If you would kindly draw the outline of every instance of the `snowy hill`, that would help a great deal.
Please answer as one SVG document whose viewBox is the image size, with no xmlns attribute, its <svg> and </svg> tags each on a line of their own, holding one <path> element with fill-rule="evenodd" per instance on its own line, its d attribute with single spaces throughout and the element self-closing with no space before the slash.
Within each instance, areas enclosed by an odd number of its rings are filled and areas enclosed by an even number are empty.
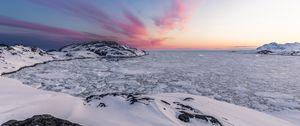
<svg viewBox="0 0 300 126">
<path fill-rule="evenodd" d="M 131 48 L 127 46 L 116 43 L 118 42 L 108 41 L 96 41 L 94 42 L 87 43 L 68 45 L 70 46 L 66 46 L 60 49 L 60 51 L 70 53 L 70 54 L 76 52 L 80 51 L 82 52 L 86 52 L 86 51 L 94 53 L 102 57 L 134 57 L 141 56 L 145 55 L 145 51 L 140 50 L 135 48 Z"/>
<path fill-rule="evenodd" d="M 47 52 L 41 49 L 20 45 L 9 46 L 7 45 L 0 45 L 0 74 L 11 71 L 15 71 L 22 67 L 27 66 L 33 65 L 37 63 L 40 63 L 48 61 L 59 60 L 65 60 L 81 58 L 90 58 L 107 57 L 124 58 L 128 58 L 142 56 L 146 54 L 145 51 L 119 44 L 115 42 L 107 41 L 103 41 L 101 42 L 97 41 L 95 42 L 69 45 L 64 47 L 57 51 L 55 50 Z"/>
<path fill-rule="evenodd" d="M 21 67 L 35 64 L 36 63 L 40 63 L 46 61 L 52 60 L 54 59 L 52 55 L 50 55 L 46 52 L 38 48 L 34 48 L 21 45 L 10 46 L 4 45 L 0 45 L 0 74 L 3 72 L 13 71 L 18 69 Z"/>
<path fill-rule="evenodd" d="M 295 43 L 291 43 L 279 44 L 275 42 L 271 42 L 273 43 L 263 45 L 263 46 L 257 48 L 256 52 L 260 54 L 268 54 L 285 55 L 300 55 L 300 43 L 296 42 Z"/>
<path fill-rule="evenodd" d="M 227 103 L 200 96 L 177 93 L 170 93 L 151 95 L 132 94 L 120 93 L 112 93 L 89 96 L 84 100 L 65 94 L 39 90 L 22 84 L 21 82 L 11 79 L 0 77 L 0 101 L 6 101 L 4 102 L 0 102 L 0 124 L 12 119 L 21 120 L 31 117 L 34 115 L 46 114 L 50 114 L 56 117 L 71 121 L 82 125 L 91 126 L 97 126 L 101 125 L 112 126 L 163 126 L 219 126 L 296 126 L 288 122 L 269 115 L 264 113 Z"/>
</svg>

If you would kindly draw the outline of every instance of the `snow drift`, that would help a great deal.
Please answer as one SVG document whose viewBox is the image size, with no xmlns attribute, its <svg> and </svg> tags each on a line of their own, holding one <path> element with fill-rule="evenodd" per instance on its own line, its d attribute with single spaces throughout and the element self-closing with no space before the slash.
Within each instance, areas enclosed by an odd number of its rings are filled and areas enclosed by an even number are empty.
<svg viewBox="0 0 300 126">
<path fill-rule="evenodd" d="M 0 102 L 0 124 L 12 119 L 23 120 L 34 115 L 45 114 L 50 114 L 56 117 L 64 119 L 83 125 L 93 126 L 104 125 L 116 125 L 145 126 L 149 125 L 189 126 L 198 125 L 211 126 L 215 125 L 232 126 L 232 125 L 241 126 L 294 126 L 293 124 L 269 115 L 253 110 L 214 100 L 209 98 L 199 96 L 177 93 L 171 93 L 152 95 L 140 95 L 142 94 L 133 95 L 137 100 L 133 104 L 128 95 L 107 95 L 100 97 L 97 95 L 87 98 L 84 100 L 65 94 L 39 90 L 27 86 L 16 80 L 0 77 L 0 100 L 6 102 Z M 184 118 L 190 121 L 184 122 L 178 118 Z M 178 117 L 183 114 L 188 114 L 184 117 Z M 101 103 L 105 104 L 105 106 L 97 106 Z M 216 119 L 221 124 L 218 124 L 215 120 Z"/>
</svg>

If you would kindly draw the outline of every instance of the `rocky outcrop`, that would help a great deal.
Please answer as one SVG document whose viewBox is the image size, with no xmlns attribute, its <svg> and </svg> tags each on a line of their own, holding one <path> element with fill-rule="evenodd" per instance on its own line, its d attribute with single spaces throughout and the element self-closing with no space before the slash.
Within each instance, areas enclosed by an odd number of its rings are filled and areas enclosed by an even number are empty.
<svg viewBox="0 0 300 126">
<path fill-rule="evenodd" d="M 145 96 L 144 96 L 138 93 L 122 93 L 117 92 L 113 93 L 108 93 L 97 95 L 92 95 L 86 98 L 85 100 L 85 104 L 90 105 L 92 104 L 90 103 L 95 103 L 96 101 L 96 107 L 108 107 L 106 106 L 108 105 L 101 101 L 101 100 L 106 97 L 112 97 L 114 98 L 119 97 L 123 99 L 129 103 L 129 104 L 142 103 L 146 105 L 150 104 L 148 103 L 150 102 L 154 100 L 155 99 Z"/>
<path fill-rule="evenodd" d="M 272 54 L 273 52 L 269 50 L 261 50 L 256 52 L 259 54 Z"/>
<path fill-rule="evenodd" d="M 10 46 L 6 45 L 0 44 L 0 74 L 7 73 L 12 71 L 16 71 L 21 68 L 26 66 L 30 66 L 34 65 L 38 63 L 45 63 L 51 61 L 58 61 L 75 59 L 94 58 L 129 58 L 142 56 L 146 54 L 145 51 L 119 44 L 117 42 L 109 41 L 97 41 L 93 42 L 87 43 L 68 45 L 58 50 L 45 51 L 39 48 L 35 48 L 27 46 L 19 45 Z"/>
<path fill-rule="evenodd" d="M 203 124 L 215 126 L 223 126 L 221 122 L 216 118 L 212 116 L 208 115 L 205 114 L 198 109 L 189 104 L 189 103 L 193 104 L 194 98 L 190 97 L 186 97 L 181 99 L 182 100 L 175 101 L 168 99 L 163 99 L 151 97 L 150 96 L 137 93 L 120 93 L 116 92 L 118 93 L 108 93 L 96 95 L 92 95 L 86 98 L 85 99 L 85 105 L 92 106 L 99 108 L 105 109 L 106 107 L 110 107 L 114 106 L 111 101 L 114 101 L 114 104 L 122 104 L 127 102 L 128 104 L 122 107 L 127 108 L 132 107 L 136 107 L 140 105 L 145 105 L 142 107 L 144 107 L 150 110 L 153 109 L 151 106 L 163 106 L 163 111 L 168 111 L 165 113 L 172 113 L 175 115 L 171 115 L 181 121 L 186 123 L 190 123 L 191 121 L 195 122 L 199 121 L 199 125 Z"/>
<path fill-rule="evenodd" d="M 22 121 L 12 120 L 6 122 L 1 125 L 2 126 L 81 126 L 81 125 L 74 123 L 73 123 L 69 121 L 57 118 L 47 114 L 43 114 L 45 115 L 36 115 L 32 117 Z"/>
<path fill-rule="evenodd" d="M 46 52 L 39 48 L 32 47 L 21 45 L 8 46 L 8 45 L 1 44 L 0 47 L 0 54 L 3 53 L 8 52 L 13 55 L 24 55 L 28 54 L 26 55 L 34 54 L 42 56 L 46 54 Z"/>
<path fill-rule="evenodd" d="M 215 117 L 207 115 L 196 114 L 192 114 L 184 111 L 179 111 L 181 114 L 178 115 L 178 119 L 182 121 L 187 123 L 191 121 L 189 120 L 194 118 L 195 119 L 201 120 L 208 123 L 213 125 L 216 126 L 222 126 L 221 122 L 218 121 Z"/>
<path fill-rule="evenodd" d="M 256 53 L 260 54 L 283 55 L 299 56 L 300 54 L 300 43 L 296 42 L 295 43 L 291 43 L 279 44 L 275 42 L 271 42 L 273 43 L 266 44 L 262 46 L 257 48 L 256 51 Z"/>
<path fill-rule="evenodd" d="M 69 53 L 69 54 L 73 52 L 86 51 L 94 53 L 102 57 L 126 57 L 133 57 L 142 56 L 146 54 L 145 51 L 119 44 L 119 43 L 112 41 L 97 41 L 93 42 L 79 44 L 75 44 L 67 46 L 64 47 L 60 49 L 60 51 Z"/>
<path fill-rule="evenodd" d="M 0 45 L 0 74 L 6 72 L 13 71 L 18 69 L 21 67 L 36 64 L 34 63 L 39 63 L 51 60 L 55 59 L 54 58 L 54 57 L 41 49 L 20 45 L 9 46 L 7 45 Z"/>
</svg>

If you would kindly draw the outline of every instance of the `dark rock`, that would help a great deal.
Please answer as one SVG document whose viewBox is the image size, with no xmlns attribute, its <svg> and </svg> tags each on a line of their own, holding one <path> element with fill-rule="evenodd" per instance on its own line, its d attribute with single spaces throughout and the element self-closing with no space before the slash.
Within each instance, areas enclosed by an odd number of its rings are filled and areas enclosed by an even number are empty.
<svg viewBox="0 0 300 126">
<path fill-rule="evenodd" d="M 129 104 L 142 103 L 146 105 L 149 105 L 146 103 L 155 100 L 152 98 L 143 96 L 139 93 L 120 93 L 116 92 L 114 93 L 108 93 L 97 95 L 93 95 L 86 97 L 85 102 L 87 104 L 93 101 L 99 102 L 98 106 L 103 106 L 104 103 L 102 102 L 100 102 L 102 98 L 109 96 L 113 96 L 114 97 L 118 96 L 119 97 L 123 97 L 127 102 L 128 100 Z"/>
<path fill-rule="evenodd" d="M 199 110 L 192 107 L 188 105 L 183 104 L 179 102 L 172 102 L 175 104 L 181 107 L 181 110 L 190 110 L 196 113 L 197 113 L 201 112 Z"/>
<path fill-rule="evenodd" d="M 22 121 L 13 120 L 7 121 L 8 122 L 2 124 L 1 126 L 81 126 L 81 125 L 65 120 L 53 117 L 53 116 L 46 114 L 42 115 L 36 115 L 32 117 Z"/>
<path fill-rule="evenodd" d="M 194 118 L 194 114 L 189 113 L 184 111 L 178 111 L 181 113 L 186 115 L 190 118 Z"/>
<path fill-rule="evenodd" d="M 27 49 L 22 49 L 23 52 L 29 52 L 29 50 Z M 33 49 L 32 47 L 31 50 Z M 33 52 L 35 52 L 34 50 Z"/>
<path fill-rule="evenodd" d="M 209 121 L 206 117 L 206 116 L 201 115 L 197 114 L 196 113 L 195 118 L 203 120 L 207 122 Z"/>
<path fill-rule="evenodd" d="M 8 45 L 4 44 L 0 44 L 0 47 L 10 47 Z"/>
<path fill-rule="evenodd" d="M 113 41 L 93 41 L 95 42 L 91 42 L 85 43 L 68 45 L 58 50 L 61 51 L 67 51 L 65 52 L 74 51 L 89 51 L 94 53 L 102 57 L 106 57 L 109 58 L 113 57 L 118 58 L 126 58 L 142 56 L 146 54 L 146 52 L 145 51 L 134 48 L 129 47 L 118 43 Z"/>
<path fill-rule="evenodd" d="M 106 104 L 101 102 L 102 103 L 99 103 L 97 107 L 106 107 Z"/>
<path fill-rule="evenodd" d="M 33 52 L 37 52 L 38 50 L 38 48 L 31 48 L 32 53 Z"/>
<path fill-rule="evenodd" d="M 184 98 L 183 101 L 190 101 L 194 100 L 194 98 L 188 97 L 186 98 Z"/>
<path fill-rule="evenodd" d="M 207 115 L 201 115 L 197 114 L 196 113 L 195 118 L 203 120 L 207 122 L 209 122 L 214 125 L 218 126 L 222 126 L 221 122 L 218 121 L 215 117 Z"/>
<path fill-rule="evenodd" d="M 223 126 L 222 125 L 216 118 L 215 118 L 211 116 L 207 116 L 207 118 L 209 118 L 211 123 L 215 125 Z"/>
<path fill-rule="evenodd" d="M 184 122 L 190 122 L 190 117 L 186 114 L 180 114 L 178 117 L 178 119 Z"/>
<path fill-rule="evenodd" d="M 212 125 L 217 126 L 223 126 L 221 122 L 218 121 L 215 117 L 207 115 L 193 114 L 183 111 L 178 111 L 182 114 L 179 114 L 178 119 L 184 122 L 189 122 L 191 118 L 194 118 L 202 120 L 208 123 L 210 122 Z"/>
<path fill-rule="evenodd" d="M 108 52 L 106 52 L 102 50 L 90 50 L 97 54 L 101 56 L 106 56 Z"/>
<path fill-rule="evenodd" d="M 69 53 L 65 53 L 67 54 L 64 56 L 70 57 L 74 56 L 73 55 Z"/>
<path fill-rule="evenodd" d="M 162 100 L 160 101 L 168 105 L 172 105 L 166 101 Z"/>
<path fill-rule="evenodd" d="M 39 55 L 43 56 L 43 55 L 47 53 L 43 52 L 39 52 Z"/>
<path fill-rule="evenodd" d="M 259 54 L 267 54 L 274 53 L 272 51 L 268 50 L 263 50 L 256 52 Z"/>
<path fill-rule="evenodd" d="M 299 55 L 300 53 L 300 51 L 292 51 L 290 54 L 290 55 L 295 56 Z"/>
</svg>

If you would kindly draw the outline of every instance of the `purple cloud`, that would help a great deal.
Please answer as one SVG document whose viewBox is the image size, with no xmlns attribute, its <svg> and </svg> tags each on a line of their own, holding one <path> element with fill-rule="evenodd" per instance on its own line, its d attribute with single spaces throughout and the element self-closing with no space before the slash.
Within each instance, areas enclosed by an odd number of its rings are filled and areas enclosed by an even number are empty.
<svg viewBox="0 0 300 126">
<path fill-rule="evenodd" d="M 186 16 L 187 10 L 187 8 L 184 2 L 184 0 L 172 0 L 171 5 L 171 6 L 162 16 L 154 18 L 154 22 L 157 27 L 162 28 L 159 30 L 164 31 L 168 31 L 174 29 L 174 28 L 180 26 L 183 22 L 184 24 L 185 20 L 189 17 Z"/>
<path fill-rule="evenodd" d="M 58 0 L 44 1 L 46 0 L 30 0 L 34 3 L 58 10 L 75 16 L 80 18 L 81 19 L 94 22 L 98 24 L 103 28 L 108 31 L 115 33 L 121 34 L 126 36 L 129 37 L 141 35 L 145 35 L 147 31 L 142 21 L 141 21 L 129 11 L 126 9 L 124 9 L 124 16 L 127 20 L 129 22 L 124 23 L 122 20 L 122 22 L 117 19 L 113 18 L 101 9 L 93 5 L 86 2 L 79 2 L 81 1 L 75 2 L 69 2 Z"/>
<path fill-rule="evenodd" d="M 144 44 L 148 44 L 151 42 L 145 42 L 148 37 L 148 32 L 146 27 L 142 21 L 124 6 L 120 6 L 120 7 L 122 11 L 123 17 L 125 20 L 120 21 L 120 19 L 113 18 L 104 11 L 101 9 L 93 5 L 86 2 L 79 2 L 81 1 L 73 2 L 69 2 L 58 0 L 44 1 L 46 0 L 30 0 L 33 2 L 40 5 L 55 9 L 61 12 L 63 12 L 69 15 L 72 15 L 84 20 L 95 23 L 105 30 L 110 32 L 114 34 L 116 36 L 121 35 L 125 37 L 121 40 L 120 41 L 126 44 L 129 44 L 134 46 Z"/>
<path fill-rule="evenodd" d="M 108 14 L 108 13 L 92 4 L 89 4 L 88 1 L 75 1 L 53 0 L 29 0 L 36 4 L 44 6 L 58 11 L 63 13 L 67 15 L 71 15 L 88 22 L 92 23 L 97 26 L 101 28 L 109 33 L 112 33 L 111 36 L 105 36 L 92 33 L 78 31 L 35 23 L 28 22 L 15 19 L 7 17 L 0 16 L 0 25 L 19 28 L 41 32 L 45 35 L 43 36 L 52 36 L 57 37 L 57 39 L 88 40 L 99 40 L 108 39 L 119 40 L 125 44 L 137 47 L 149 48 L 155 46 L 159 45 L 168 38 L 161 35 L 151 36 L 146 26 L 142 20 L 137 16 L 133 13 L 125 6 L 120 5 L 122 13 L 122 18 L 116 18 Z M 186 18 L 185 16 L 186 8 L 182 0 L 171 0 L 171 8 L 167 11 L 161 16 L 153 19 L 156 26 L 162 31 L 167 31 L 171 30 L 179 24 L 183 23 Z"/>
<path fill-rule="evenodd" d="M 39 32 L 43 32 L 44 36 L 46 36 L 49 34 L 55 37 L 57 37 L 70 38 L 83 40 L 88 39 L 102 39 L 107 37 L 105 36 L 99 35 L 91 33 L 83 32 L 61 28 L 50 26 L 45 25 L 36 23 L 33 23 L 16 19 L 8 17 L 2 16 L 0 16 L 0 25 L 5 26 L 19 28 L 30 30 L 38 31 Z"/>
</svg>

